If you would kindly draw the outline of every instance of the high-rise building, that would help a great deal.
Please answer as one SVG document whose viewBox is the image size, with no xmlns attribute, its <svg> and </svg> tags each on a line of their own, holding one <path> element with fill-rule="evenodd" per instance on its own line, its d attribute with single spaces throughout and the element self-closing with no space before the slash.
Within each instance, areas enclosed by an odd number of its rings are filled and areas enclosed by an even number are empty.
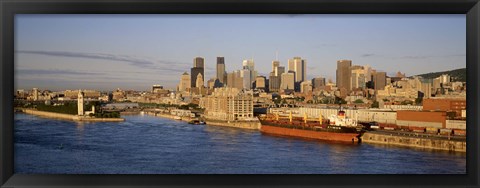
<svg viewBox="0 0 480 188">
<path fill-rule="evenodd" d="M 277 71 L 279 70 L 277 70 L 280 65 L 280 62 L 277 60 L 273 61 L 272 62 L 272 72 L 274 72 L 276 77 L 277 75 L 278 77 L 278 72 Z"/>
<path fill-rule="evenodd" d="M 195 57 L 193 61 L 193 68 L 191 68 L 191 75 L 190 73 L 191 79 L 191 88 L 196 87 L 196 81 L 199 74 L 201 74 L 203 79 L 205 74 L 204 71 L 204 61 L 205 61 L 203 57 Z M 202 81 L 203 83 L 203 80 Z"/>
<path fill-rule="evenodd" d="M 202 75 L 203 74 L 198 74 L 196 80 L 196 86 L 197 88 L 201 88 L 204 87 L 204 79 Z"/>
<path fill-rule="evenodd" d="M 247 59 L 249 60 L 244 60 L 242 64 L 243 66 L 243 68 L 241 72 L 241 77 L 243 77 L 243 81 L 244 89 L 251 89 L 252 87 L 252 83 L 254 82 L 257 75 L 257 73 L 254 68 L 254 63 L 253 59 Z M 249 77 L 245 77 L 246 74 Z"/>
<path fill-rule="evenodd" d="M 344 88 L 348 91 L 350 90 L 351 74 L 350 68 L 352 64 L 352 61 L 350 60 L 338 60 L 337 62 L 336 79 L 336 83 L 339 90 L 342 88 Z"/>
<path fill-rule="evenodd" d="M 281 76 L 275 76 L 275 73 L 273 72 L 271 72 L 269 76 L 269 91 L 272 92 L 278 92 L 280 90 Z"/>
<path fill-rule="evenodd" d="M 375 90 L 383 90 L 385 88 L 386 84 L 386 72 L 375 72 L 377 73 L 373 74 L 374 87 Z"/>
<path fill-rule="evenodd" d="M 244 89 L 248 90 L 252 88 L 252 82 L 253 82 L 251 78 L 251 71 L 247 69 L 242 69 L 241 71 L 241 75 L 243 79 L 243 89 Z"/>
<path fill-rule="evenodd" d="M 199 74 L 203 75 L 204 73 L 204 68 L 198 67 L 195 67 L 191 68 L 191 75 L 190 73 L 191 81 L 191 88 L 197 87 L 196 86 L 196 81 Z"/>
<path fill-rule="evenodd" d="M 195 57 L 193 61 L 193 67 L 199 67 L 204 68 L 204 64 L 205 60 L 203 57 Z M 203 76 L 203 73 L 202 74 Z"/>
<path fill-rule="evenodd" d="M 224 57 L 217 57 L 216 74 L 216 78 L 221 82 L 219 83 L 225 84 L 226 80 L 225 81 L 226 77 L 225 66 Z"/>
<path fill-rule="evenodd" d="M 256 79 L 256 89 L 264 89 L 265 91 L 266 87 L 266 77 L 262 76 L 257 76 Z"/>
<path fill-rule="evenodd" d="M 186 72 L 184 72 L 181 76 L 180 82 L 179 84 L 178 91 L 183 92 L 183 91 L 187 91 L 187 89 L 191 88 L 191 79 L 190 75 Z"/>
<path fill-rule="evenodd" d="M 321 88 L 322 86 L 326 86 L 325 78 L 321 77 L 316 77 L 318 78 L 313 78 L 312 81 L 312 85 L 313 89 Z"/>
<path fill-rule="evenodd" d="M 306 79 L 306 60 L 302 59 L 300 58 L 302 57 L 294 57 L 293 59 L 289 59 L 288 62 L 288 71 L 293 71 L 295 75 L 295 82 L 299 83 L 305 81 Z"/>
<path fill-rule="evenodd" d="M 351 67 L 351 76 L 350 89 L 363 88 L 365 88 L 366 84 L 366 79 L 364 67 L 356 65 Z"/>
<path fill-rule="evenodd" d="M 295 85 L 294 79 L 294 75 L 293 71 L 289 71 L 288 73 L 283 73 L 281 76 L 281 83 L 280 89 L 283 90 L 294 90 L 294 83 Z"/>
</svg>

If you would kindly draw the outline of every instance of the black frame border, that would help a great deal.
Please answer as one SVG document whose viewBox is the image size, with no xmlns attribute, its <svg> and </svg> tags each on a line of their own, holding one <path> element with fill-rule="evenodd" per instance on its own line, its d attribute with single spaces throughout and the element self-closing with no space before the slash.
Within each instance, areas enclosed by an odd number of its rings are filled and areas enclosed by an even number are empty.
<svg viewBox="0 0 480 188">
<path fill-rule="evenodd" d="M 307 187 L 319 186 L 336 187 L 342 186 L 349 187 L 393 186 L 400 187 L 479 187 L 479 135 L 478 108 L 480 104 L 478 99 L 479 93 L 479 82 L 480 7 L 479 0 L 296 0 L 247 0 L 243 1 L 229 0 L 145 0 L 138 1 L 130 0 L 89 0 L 85 1 L 75 0 L 0 0 L 1 27 L 0 100 L 0 186 L 5 187 L 49 187 L 58 186 L 62 187 L 77 186 L 105 187 L 110 186 L 118 187 L 175 186 L 179 187 L 193 186 L 197 187 L 226 186 L 235 187 L 246 186 Z M 467 175 L 22 175 L 13 173 L 13 123 L 14 63 L 14 14 L 131 14 L 133 13 L 153 14 L 331 14 L 466 14 L 467 28 L 467 113 Z"/>
</svg>

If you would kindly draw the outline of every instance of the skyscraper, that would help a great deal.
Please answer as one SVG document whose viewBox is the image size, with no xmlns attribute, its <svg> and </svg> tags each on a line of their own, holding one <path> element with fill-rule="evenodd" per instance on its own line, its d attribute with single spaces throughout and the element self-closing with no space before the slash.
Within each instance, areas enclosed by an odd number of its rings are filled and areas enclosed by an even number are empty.
<svg viewBox="0 0 480 188">
<path fill-rule="evenodd" d="M 193 64 L 194 62 L 193 67 L 199 67 L 204 68 L 204 63 L 205 59 L 202 57 L 195 57 L 193 62 Z"/>
<path fill-rule="evenodd" d="M 191 68 L 191 88 L 196 87 L 196 82 L 198 74 L 201 74 L 203 79 L 205 74 L 204 73 L 204 61 L 205 61 L 203 57 L 195 57 L 193 61 L 193 68 Z M 203 83 L 203 80 L 202 81 Z"/>
<path fill-rule="evenodd" d="M 366 84 L 366 79 L 364 67 L 356 65 L 351 67 L 351 82 L 350 89 L 363 88 L 365 88 Z"/>
<path fill-rule="evenodd" d="M 376 72 L 373 76 L 374 85 L 374 89 L 377 90 L 383 90 L 385 88 L 386 84 L 386 72 Z"/>
<path fill-rule="evenodd" d="M 278 68 L 280 64 L 281 63 L 277 60 L 273 61 L 272 62 L 272 72 L 276 73 L 275 74 L 275 76 L 278 76 Z"/>
<path fill-rule="evenodd" d="M 202 75 L 203 74 L 198 74 L 196 80 L 196 86 L 197 88 L 201 88 L 204 87 L 204 79 Z"/>
<path fill-rule="evenodd" d="M 184 72 L 181 76 L 180 82 L 178 87 L 178 91 L 183 92 L 181 91 L 185 91 L 189 88 L 191 88 L 191 79 L 190 75 L 186 72 Z"/>
<path fill-rule="evenodd" d="M 293 90 L 294 88 L 294 75 L 293 71 L 289 71 L 288 73 L 283 73 L 281 76 L 281 84 L 280 88 L 282 91 L 285 90 Z"/>
<path fill-rule="evenodd" d="M 225 84 L 226 80 L 225 81 L 226 77 L 225 66 L 224 57 L 217 57 L 216 74 L 217 79 L 221 82 L 219 83 Z"/>
<path fill-rule="evenodd" d="M 350 66 L 351 68 L 352 62 L 351 60 L 338 60 L 337 62 L 336 79 L 336 83 L 339 90 L 342 88 L 344 88 L 348 91 L 350 91 L 351 73 Z"/>
<path fill-rule="evenodd" d="M 302 57 L 294 57 L 293 59 L 289 59 L 288 62 L 288 71 L 293 71 L 295 75 L 295 82 L 300 83 L 306 80 L 306 60 L 302 59 L 300 58 Z"/>
<path fill-rule="evenodd" d="M 254 63 L 253 59 L 247 59 L 249 60 L 244 60 L 242 64 L 243 66 L 243 68 L 241 72 L 241 76 L 243 77 L 243 81 L 244 89 L 250 89 L 252 88 L 252 84 L 255 79 L 257 75 L 257 73 L 254 68 Z M 249 77 L 244 77 L 247 75 Z"/>
</svg>

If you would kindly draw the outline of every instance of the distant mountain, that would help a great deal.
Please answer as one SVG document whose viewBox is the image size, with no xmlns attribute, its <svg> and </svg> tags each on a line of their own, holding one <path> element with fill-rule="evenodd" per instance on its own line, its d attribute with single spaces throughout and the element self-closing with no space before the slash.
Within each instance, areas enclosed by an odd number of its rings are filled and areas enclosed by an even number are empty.
<svg viewBox="0 0 480 188">
<path fill-rule="evenodd" d="M 460 68 L 462 69 L 457 69 L 448 71 L 438 72 L 433 72 L 424 74 L 416 75 L 419 76 L 429 79 L 433 79 L 438 77 L 442 75 L 443 74 L 447 74 L 451 76 L 453 82 L 454 81 L 466 82 L 466 68 Z"/>
</svg>

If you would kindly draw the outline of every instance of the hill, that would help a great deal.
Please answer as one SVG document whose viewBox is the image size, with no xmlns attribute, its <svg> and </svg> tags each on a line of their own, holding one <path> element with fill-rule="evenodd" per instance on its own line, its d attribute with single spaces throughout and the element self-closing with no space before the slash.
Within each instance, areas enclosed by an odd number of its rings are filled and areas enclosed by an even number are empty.
<svg viewBox="0 0 480 188">
<path fill-rule="evenodd" d="M 443 74 L 447 74 L 451 76 L 453 82 L 454 81 L 466 82 L 466 68 L 460 68 L 462 69 L 457 69 L 448 71 L 438 72 L 433 72 L 424 74 L 416 75 L 419 76 L 429 79 L 433 79 L 438 77 L 442 75 Z"/>
</svg>

